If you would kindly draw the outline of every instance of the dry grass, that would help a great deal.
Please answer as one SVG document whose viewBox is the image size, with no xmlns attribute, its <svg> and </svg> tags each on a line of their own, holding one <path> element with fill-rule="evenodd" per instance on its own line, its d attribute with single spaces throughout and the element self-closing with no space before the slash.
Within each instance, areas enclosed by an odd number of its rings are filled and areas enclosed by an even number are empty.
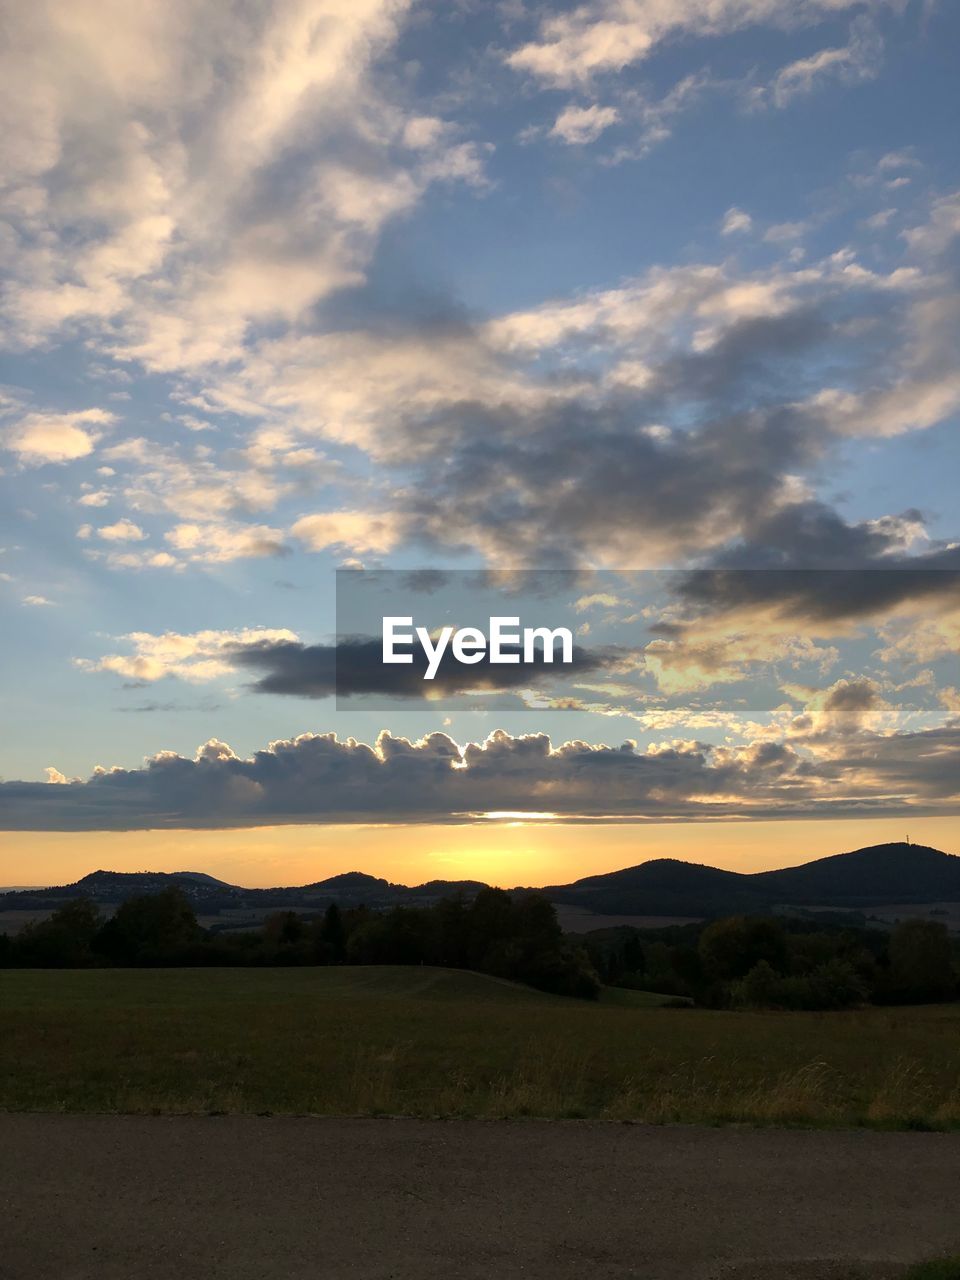
<svg viewBox="0 0 960 1280">
<path fill-rule="evenodd" d="M 367 1115 L 598 1117 L 611 1120 L 907 1128 L 960 1128 L 960 1006 L 812 1014 L 731 1013 L 569 1001 L 470 974 L 439 970 L 372 968 L 355 969 L 87 971 L 79 972 L 0 971 L 0 1109 L 154 1112 L 256 1112 Z"/>
</svg>

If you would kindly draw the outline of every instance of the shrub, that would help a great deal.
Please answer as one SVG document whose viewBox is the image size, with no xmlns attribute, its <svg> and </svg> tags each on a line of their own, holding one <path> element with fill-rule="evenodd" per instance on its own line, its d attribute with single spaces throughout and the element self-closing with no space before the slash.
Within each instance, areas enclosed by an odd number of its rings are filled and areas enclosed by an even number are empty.
<svg viewBox="0 0 960 1280">
<path fill-rule="evenodd" d="M 742 979 L 730 985 L 731 1002 L 734 1006 L 796 1010 L 838 1010 L 862 1004 L 867 998 L 867 989 L 854 968 L 848 962 L 834 958 L 819 966 L 806 975 L 778 975 L 767 961 L 761 961 Z"/>
</svg>

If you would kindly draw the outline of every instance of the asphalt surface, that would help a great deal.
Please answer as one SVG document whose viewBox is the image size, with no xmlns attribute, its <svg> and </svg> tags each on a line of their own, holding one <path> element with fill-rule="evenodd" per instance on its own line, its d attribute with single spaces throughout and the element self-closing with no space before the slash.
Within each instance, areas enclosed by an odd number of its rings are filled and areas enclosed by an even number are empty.
<svg viewBox="0 0 960 1280">
<path fill-rule="evenodd" d="M 4 1280 L 422 1280 L 514 1280 L 611 1280 L 634 1276 L 657 1280 L 805 1280 L 896 1276 L 907 1262 L 960 1249 L 960 1134 L 721 1130 L 565 1122 L 438 1122 L 293 1118 L 0 1115 L 0 1277 Z"/>
</svg>

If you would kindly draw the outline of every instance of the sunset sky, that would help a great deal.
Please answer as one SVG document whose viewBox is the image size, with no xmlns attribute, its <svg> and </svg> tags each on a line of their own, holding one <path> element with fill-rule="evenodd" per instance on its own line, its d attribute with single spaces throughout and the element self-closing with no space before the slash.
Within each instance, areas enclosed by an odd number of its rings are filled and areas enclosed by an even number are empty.
<svg viewBox="0 0 960 1280">
<path fill-rule="evenodd" d="M 906 836 L 960 854 L 960 370 L 960 8 L 943 0 L 590 0 L 576 4 L 481 0 L 174 0 L 155 6 L 116 0 L 0 0 L 0 635 L 0 886 L 66 881 L 97 867 L 203 870 L 245 884 L 301 883 L 355 868 L 401 880 L 477 877 L 504 884 L 558 882 L 663 855 L 751 871 Z M 408 607 L 458 616 L 507 570 L 552 571 L 559 587 L 524 579 L 524 608 L 545 600 L 577 633 L 577 663 L 541 681 L 452 685 L 383 699 L 358 640 L 348 687 L 332 685 L 337 568 L 391 571 Z"/>
</svg>

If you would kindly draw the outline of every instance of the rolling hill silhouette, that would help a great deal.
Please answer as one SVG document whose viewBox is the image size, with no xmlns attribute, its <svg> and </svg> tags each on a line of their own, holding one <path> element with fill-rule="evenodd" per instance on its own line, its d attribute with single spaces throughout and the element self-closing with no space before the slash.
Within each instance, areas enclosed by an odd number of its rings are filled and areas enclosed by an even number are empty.
<svg viewBox="0 0 960 1280">
<path fill-rule="evenodd" d="M 672 859 L 656 859 L 609 873 L 587 876 L 571 884 L 517 890 L 542 892 L 556 903 L 576 905 L 601 914 L 710 916 L 767 911 L 780 906 L 866 909 L 896 904 L 960 902 L 960 858 L 926 846 L 895 842 L 830 856 L 793 867 L 748 874 Z M 360 872 L 348 872 L 303 886 L 251 889 L 233 885 L 197 871 L 123 873 L 97 870 L 70 885 L 0 894 L 0 906 L 8 910 L 51 906 L 70 898 L 85 896 L 102 903 L 114 903 L 139 894 L 157 892 L 171 885 L 179 885 L 200 912 L 214 912 L 233 907 L 317 910 L 332 902 L 381 908 L 398 905 L 424 905 L 460 891 L 469 896 L 484 886 L 481 881 L 432 881 L 412 888 Z"/>
<path fill-rule="evenodd" d="M 770 910 L 774 906 L 787 905 L 829 908 L 865 908 L 908 903 L 960 901 L 960 858 L 925 846 L 896 842 L 826 857 L 796 867 L 746 874 L 670 859 L 655 860 L 612 873 L 584 878 L 571 885 L 549 887 L 545 890 L 553 901 L 577 905 L 605 914 L 711 915 Z"/>
</svg>

